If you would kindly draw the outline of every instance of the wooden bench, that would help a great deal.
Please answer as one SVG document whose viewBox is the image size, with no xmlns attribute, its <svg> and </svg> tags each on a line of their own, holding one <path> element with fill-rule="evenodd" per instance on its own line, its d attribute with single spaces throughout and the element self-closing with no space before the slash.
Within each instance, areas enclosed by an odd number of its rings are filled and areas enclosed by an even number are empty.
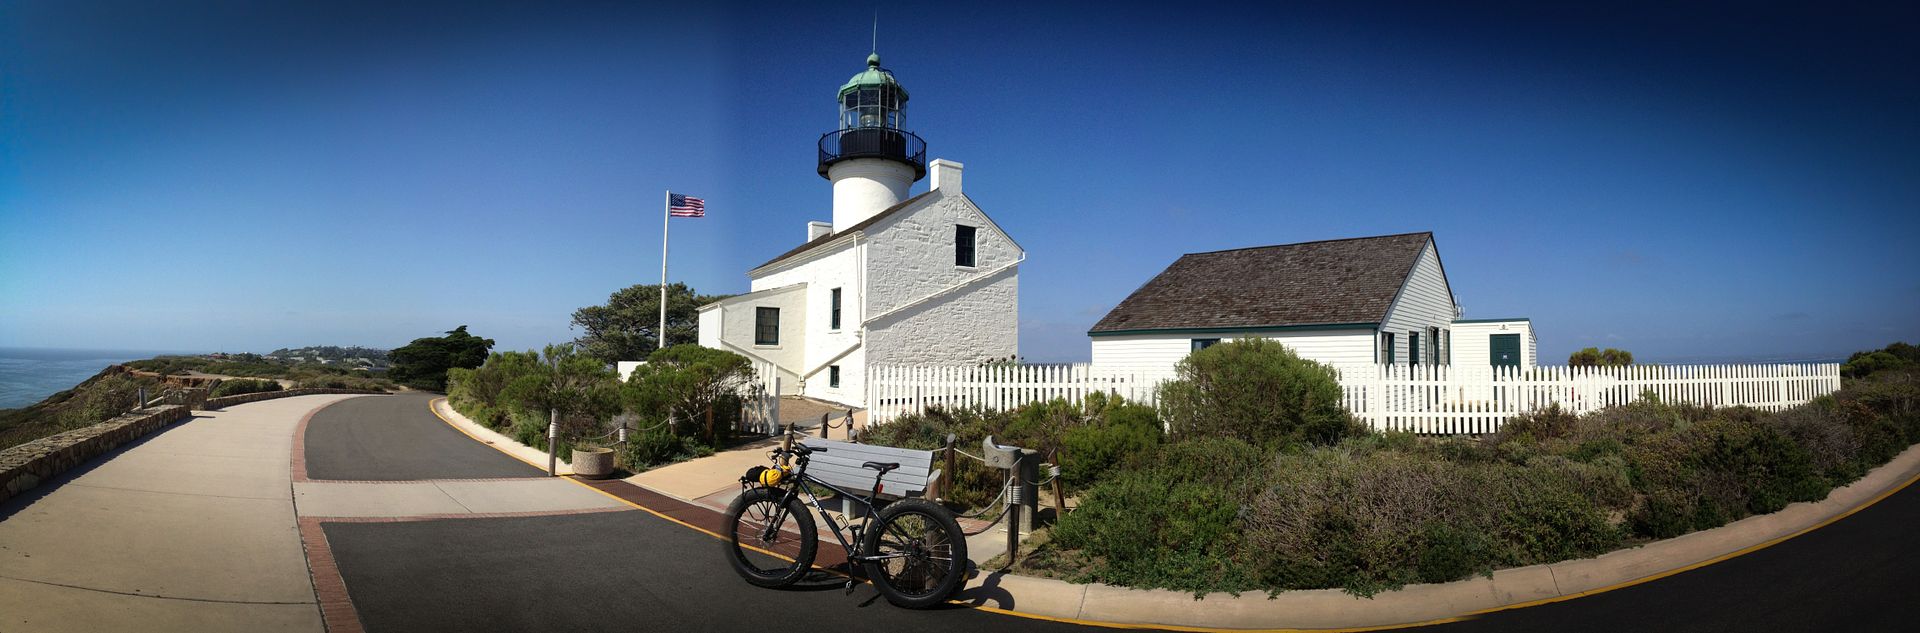
<svg viewBox="0 0 1920 633">
<path fill-rule="evenodd" d="M 864 496 L 873 489 L 877 471 L 863 466 L 865 462 L 899 463 L 899 467 L 882 476 L 878 499 L 894 499 L 928 496 L 928 490 L 938 490 L 942 473 L 935 465 L 935 452 L 813 438 L 806 438 L 798 442 L 812 448 L 825 450 L 810 455 L 807 472 L 810 476 L 854 494 Z M 839 509 L 844 514 L 852 514 L 860 509 L 858 504 L 842 504 Z"/>
</svg>

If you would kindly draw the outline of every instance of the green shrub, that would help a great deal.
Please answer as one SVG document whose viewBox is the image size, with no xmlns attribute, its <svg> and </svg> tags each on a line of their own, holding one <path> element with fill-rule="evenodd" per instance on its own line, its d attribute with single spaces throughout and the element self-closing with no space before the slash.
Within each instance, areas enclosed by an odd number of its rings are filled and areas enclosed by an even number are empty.
<svg viewBox="0 0 1920 633">
<path fill-rule="evenodd" d="M 222 381 L 211 390 L 210 397 L 219 397 L 254 393 L 282 391 L 283 387 L 278 381 L 260 380 L 231 379 Z"/>
<path fill-rule="evenodd" d="M 1920 348 L 1903 342 L 1896 342 L 1881 350 L 1863 351 L 1852 354 L 1841 368 L 1842 377 L 1850 379 L 1862 379 L 1883 371 L 1905 370 L 1920 367 Z"/>
<path fill-rule="evenodd" d="M 1262 451 L 1232 438 L 1206 438 L 1163 445 L 1141 459 L 1138 467 L 1121 471 L 1087 491 L 1078 509 L 1060 520 L 1051 533 L 1057 545 L 1082 550 L 1098 563 L 1090 570 L 1088 579 L 1136 587 L 1162 587 L 1192 591 L 1233 590 L 1249 586 L 1248 569 L 1237 563 L 1242 537 L 1238 517 L 1261 484 Z"/>
<path fill-rule="evenodd" d="M 621 456 L 621 465 L 629 471 L 637 472 L 656 465 L 705 454 L 711 454 L 712 450 L 689 437 L 675 434 L 665 427 L 629 435 L 629 442 Z"/>
<path fill-rule="evenodd" d="M 342 375 L 333 375 L 329 376 L 320 376 L 299 380 L 295 384 L 295 388 L 301 389 L 312 388 L 341 389 L 351 389 L 373 391 L 384 391 L 388 383 L 370 378 Z"/>
<path fill-rule="evenodd" d="M 1284 344 L 1267 339 L 1255 338 L 1225 342 L 1188 355 L 1176 367 L 1178 378 L 1161 386 L 1161 411 L 1176 437 L 1229 437 L 1269 449 L 1302 443 L 1333 444 L 1342 438 L 1367 432 L 1341 406 L 1342 393 L 1333 368 L 1301 358 Z"/>
<path fill-rule="evenodd" d="M 1342 588 L 1361 596 L 1415 582 L 1444 582 L 1499 568 L 1593 556 L 1617 548 L 1628 538 L 1670 538 L 1823 496 L 1920 440 L 1920 374 L 1896 369 L 1849 382 L 1831 397 L 1779 412 L 1641 401 L 1577 417 L 1555 409 L 1524 416 L 1488 438 L 1418 438 L 1404 433 L 1349 436 L 1333 445 L 1283 443 L 1262 449 L 1230 437 L 1181 435 L 1128 459 L 1110 459 L 1108 473 L 1094 476 L 1076 511 L 1062 519 L 1032 560 L 1078 560 L 1075 565 L 1057 567 L 1084 580 L 1195 591 Z M 1129 446 L 1106 435 L 1135 424 L 1109 412 L 1097 423 L 1092 416 L 1063 434 L 1069 464 L 1078 445 Z M 992 414 L 960 424 L 994 425 Z"/>
<path fill-rule="evenodd" d="M 1159 444 L 1162 438 L 1162 427 L 1152 408 L 1139 405 L 1125 405 L 1107 411 L 1105 417 L 1096 422 L 1068 429 L 1062 438 L 1059 459 L 1065 484 L 1075 489 L 1083 488 L 1102 478 L 1114 469 L 1126 466 L 1139 456 Z"/>
<path fill-rule="evenodd" d="M 1423 583 L 1436 583 L 1453 581 L 1476 574 L 1489 572 L 1495 557 L 1493 540 L 1484 532 L 1457 525 L 1430 520 L 1425 525 L 1420 536 L 1422 542 L 1415 568 L 1417 580 Z"/>
</svg>

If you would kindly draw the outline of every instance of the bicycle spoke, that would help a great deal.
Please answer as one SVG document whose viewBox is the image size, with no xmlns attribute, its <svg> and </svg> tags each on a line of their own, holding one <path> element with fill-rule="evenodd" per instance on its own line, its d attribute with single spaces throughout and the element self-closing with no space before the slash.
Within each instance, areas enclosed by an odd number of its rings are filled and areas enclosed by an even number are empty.
<svg viewBox="0 0 1920 633">
<path fill-rule="evenodd" d="M 916 513 L 899 515 L 885 525 L 874 554 L 874 559 L 889 584 L 903 593 L 911 595 L 923 595 L 938 588 L 942 581 L 953 569 L 953 547 L 944 530 L 931 518 Z"/>
</svg>

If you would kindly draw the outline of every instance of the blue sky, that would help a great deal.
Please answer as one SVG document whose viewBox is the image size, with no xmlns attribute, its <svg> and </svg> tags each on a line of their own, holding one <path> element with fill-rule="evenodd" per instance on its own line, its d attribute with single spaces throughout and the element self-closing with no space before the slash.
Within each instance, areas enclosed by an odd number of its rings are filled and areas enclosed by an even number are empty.
<svg viewBox="0 0 1920 633">
<path fill-rule="evenodd" d="M 934 155 L 966 163 L 968 194 L 1030 251 L 1021 275 L 1021 350 L 1031 360 L 1085 360 L 1086 328 L 1180 253 L 1430 229 L 1468 317 L 1532 317 L 1548 360 L 1588 345 L 1625 347 L 1644 360 L 1827 357 L 1920 335 L 1920 82 L 1914 8 L 1824 3 L 1799 8 L 1611 3 L 1589 8 L 1499 4 L 1329 2 L 1244 5 L 1161 3 L 1101 11 L 1009 4 L 953 12 L 943 5 L 887 3 L 880 15 L 879 52 L 912 94 L 908 118 Z M 0 346 L 254 350 L 310 344 L 395 346 L 463 324 L 513 350 L 570 339 L 569 313 L 629 284 L 657 282 L 661 193 L 669 187 L 707 198 L 709 218 L 673 221 L 673 277 L 706 292 L 743 292 L 748 268 L 799 243 L 807 220 L 830 217 L 831 187 L 814 173 L 815 139 L 833 126 L 832 90 L 863 66 L 874 3 L 632 6 L 614 3 L 326 3 L 26 1 L 0 5 Z"/>
</svg>

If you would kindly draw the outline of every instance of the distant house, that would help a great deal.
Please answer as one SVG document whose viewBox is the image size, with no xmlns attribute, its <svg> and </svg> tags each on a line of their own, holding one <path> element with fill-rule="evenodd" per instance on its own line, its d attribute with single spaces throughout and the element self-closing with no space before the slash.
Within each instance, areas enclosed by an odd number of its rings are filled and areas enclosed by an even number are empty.
<svg viewBox="0 0 1920 633">
<path fill-rule="evenodd" d="M 1416 233 L 1237 249 L 1184 255 L 1113 308 L 1089 331 L 1094 366 L 1168 369 L 1191 352 L 1227 340 L 1256 337 L 1281 341 L 1305 358 L 1333 365 L 1392 364 L 1404 365 L 1493 364 L 1487 349 L 1509 350 L 1507 334 L 1523 334 L 1519 348 L 1532 350 L 1531 329 L 1489 332 L 1486 324 L 1528 323 L 1524 319 L 1490 322 L 1463 322 L 1431 232 Z M 1534 356 L 1529 352 L 1501 360 L 1532 365 Z M 1458 342 L 1460 336 L 1477 337 L 1474 343 Z"/>
<path fill-rule="evenodd" d="M 1531 322 L 1525 318 L 1509 319 L 1482 319 L 1456 320 L 1453 327 L 1457 349 L 1456 358 L 1469 359 L 1476 364 L 1488 364 L 1499 366 L 1533 367 L 1538 365 L 1537 346 Z"/>
</svg>

